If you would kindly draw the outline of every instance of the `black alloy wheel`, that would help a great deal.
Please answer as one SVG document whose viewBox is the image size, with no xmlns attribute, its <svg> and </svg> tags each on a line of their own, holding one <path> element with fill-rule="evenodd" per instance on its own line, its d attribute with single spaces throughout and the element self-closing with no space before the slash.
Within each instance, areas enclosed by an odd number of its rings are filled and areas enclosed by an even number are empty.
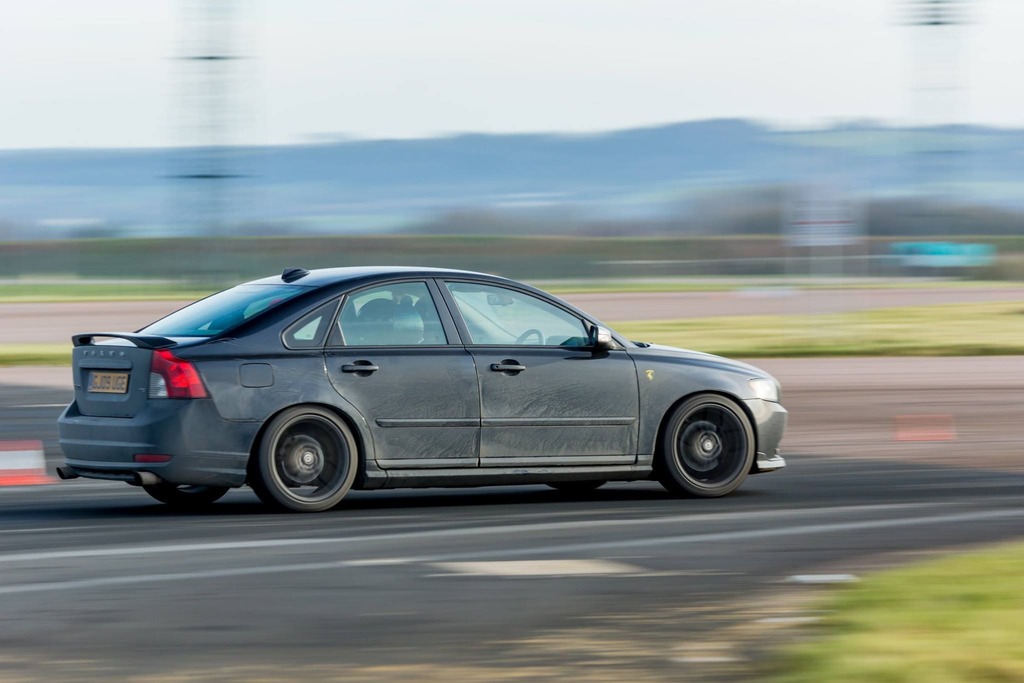
<svg viewBox="0 0 1024 683">
<path fill-rule="evenodd" d="M 358 459 L 358 447 L 350 429 L 338 416 L 324 409 L 310 406 L 292 408 L 284 411 L 271 420 L 262 438 L 256 460 L 250 468 L 250 484 L 262 501 L 271 506 L 299 512 L 314 512 L 330 509 L 339 503 L 351 487 L 356 475 Z"/>
<path fill-rule="evenodd" d="M 755 454 L 755 435 L 749 419 L 741 407 L 733 400 L 717 395 L 706 394 L 689 398 L 673 411 L 665 425 L 660 439 L 656 470 L 659 481 L 670 491 L 702 497 L 716 497 L 726 495 L 740 486 L 751 469 Z"/>
</svg>

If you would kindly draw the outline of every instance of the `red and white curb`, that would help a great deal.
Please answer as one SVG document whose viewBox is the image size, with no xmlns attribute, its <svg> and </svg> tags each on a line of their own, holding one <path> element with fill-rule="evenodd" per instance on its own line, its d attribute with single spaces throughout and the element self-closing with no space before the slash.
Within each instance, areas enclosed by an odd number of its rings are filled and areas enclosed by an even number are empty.
<svg viewBox="0 0 1024 683">
<path fill-rule="evenodd" d="M 56 483 L 56 479 L 47 474 L 43 444 L 39 441 L 26 440 L 24 441 L 0 441 L 0 487 L 51 484 Z"/>
</svg>

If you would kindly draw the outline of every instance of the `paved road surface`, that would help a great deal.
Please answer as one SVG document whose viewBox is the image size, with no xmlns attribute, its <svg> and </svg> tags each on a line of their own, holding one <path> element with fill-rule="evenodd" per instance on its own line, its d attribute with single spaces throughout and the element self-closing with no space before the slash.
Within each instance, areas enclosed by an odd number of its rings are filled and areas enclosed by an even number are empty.
<svg viewBox="0 0 1024 683">
<path fill-rule="evenodd" d="M 566 295 L 565 299 L 608 323 L 641 320 L 676 319 L 723 315 L 827 313 L 892 307 L 975 302 L 1024 301 L 1024 288 L 936 288 L 925 289 L 896 289 L 804 290 L 770 289 L 711 292 L 637 293 L 602 293 Z M 0 304 L 0 343 L 68 343 L 72 334 L 93 331 L 129 331 L 138 329 L 189 302 L 92 302 L 36 304 L 30 303 Z"/>
<path fill-rule="evenodd" d="M 249 491 L 235 491 L 207 513 L 176 514 L 125 485 L 77 481 L 51 486 L 0 491 L 0 681 L 215 680 L 467 681 L 546 680 L 554 681 L 743 680 L 753 677 L 765 654 L 798 624 L 814 619 L 806 601 L 823 589 L 790 579 L 807 575 L 834 578 L 954 549 L 1024 536 L 1024 472 L 1019 401 L 1023 358 L 763 362 L 783 380 L 785 400 L 793 415 L 787 470 L 751 478 L 737 494 L 720 500 L 679 500 L 649 483 L 610 485 L 583 499 L 572 499 L 542 487 L 354 493 L 336 512 L 309 516 L 267 514 Z M 5 386 L 0 389 L 0 438 L 52 438 L 52 420 L 66 389 Z M 904 414 L 931 415 L 937 442 L 896 441 Z"/>
</svg>

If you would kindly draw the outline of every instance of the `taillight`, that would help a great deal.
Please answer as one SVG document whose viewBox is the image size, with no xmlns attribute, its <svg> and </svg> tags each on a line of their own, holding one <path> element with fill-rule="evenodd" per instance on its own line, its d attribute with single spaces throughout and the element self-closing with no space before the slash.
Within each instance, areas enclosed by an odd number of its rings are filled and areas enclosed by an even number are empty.
<svg viewBox="0 0 1024 683">
<path fill-rule="evenodd" d="M 149 398 L 162 398 L 183 399 L 204 398 L 208 396 L 206 389 L 194 365 L 176 357 L 168 350 L 156 350 L 152 357 L 149 385 Z"/>
</svg>

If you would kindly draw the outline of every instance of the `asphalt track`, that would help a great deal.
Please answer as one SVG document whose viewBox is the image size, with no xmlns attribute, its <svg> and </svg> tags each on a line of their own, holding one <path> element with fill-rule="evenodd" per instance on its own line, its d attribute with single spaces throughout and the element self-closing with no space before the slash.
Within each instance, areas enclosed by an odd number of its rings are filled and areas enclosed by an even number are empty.
<svg viewBox="0 0 1024 683">
<path fill-rule="evenodd" d="M 790 467 L 779 473 L 751 477 L 736 494 L 720 500 L 677 500 L 650 483 L 614 484 L 575 500 L 543 487 L 353 493 L 336 511 L 318 515 L 270 515 L 246 489 L 234 492 L 205 513 L 176 514 L 126 485 L 78 481 L 49 486 L 0 489 L 0 681 L 229 680 L 454 681 L 554 680 L 565 681 L 744 680 L 755 678 L 772 650 L 788 638 L 813 629 L 816 615 L 808 601 L 827 586 L 875 568 L 1024 535 L 1024 435 L 1019 404 L 1024 358 L 759 360 L 781 380 L 793 424 L 784 444 Z M 69 391 L 8 372 L 0 377 L 0 440 L 41 438 L 55 462 L 53 421 Z"/>
<path fill-rule="evenodd" d="M 936 286 L 929 288 L 820 289 L 763 288 L 713 292 L 589 293 L 565 295 L 564 299 L 608 323 L 644 320 L 680 319 L 721 315 L 756 315 L 836 313 L 871 309 L 951 303 L 976 303 L 1024 300 L 1024 287 L 946 287 Z M 69 342 L 71 335 L 86 332 L 135 330 L 185 305 L 187 301 L 121 301 L 117 302 L 0 303 L 0 343 L 19 343 L 24 344 Z"/>
</svg>

